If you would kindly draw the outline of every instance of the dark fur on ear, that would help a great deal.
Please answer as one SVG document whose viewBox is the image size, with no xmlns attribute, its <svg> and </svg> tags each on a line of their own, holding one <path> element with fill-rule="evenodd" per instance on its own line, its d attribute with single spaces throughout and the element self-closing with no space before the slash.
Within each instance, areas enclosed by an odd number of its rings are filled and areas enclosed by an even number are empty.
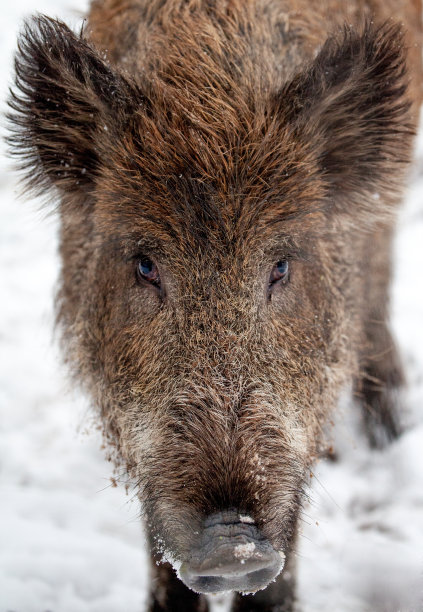
<svg viewBox="0 0 423 612">
<path fill-rule="evenodd" d="M 15 88 L 11 92 L 9 102 L 12 112 L 8 115 L 11 125 L 11 135 L 8 139 L 12 154 L 20 159 L 19 167 L 26 172 L 26 187 L 42 194 L 54 184 L 63 192 L 71 193 L 82 189 L 89 190 L 99 169 L 101 142 L 116 138 L 138 106 L 146 102 L 136 87 L 123 77 L 115 73 L 104 59 L 80 36 L 76 36 L 64 23 L 40 15 L 27 23 L 20 38 L 15 63 Z"/>
<path fill-rule="evenodd" d="M 401 178 L 411 156 L 412 137 L 415 131 L 410 114 L 410 104 L 406 96 L 407 84 L 404 41 L 400 26 L 388 22 L 378 27 L 369 22 L 364 24 L 361 33 L 346 25 L 342 33 L 329 38 L 309 68 L 298 75 L 280 94 L 278 103 L 301 140 L 312 143 L 326 182 L 329 195 L 335 203 L 342 203 L 343 197 L 350 203 L 355 194 L 363 207 L 366 203 L 362 199 L 363 194 L 396 192 L 401 185 Z M 366 214 L 371 213 L 375 206 L 375 201 L 365 209 Z"/>
</svg>

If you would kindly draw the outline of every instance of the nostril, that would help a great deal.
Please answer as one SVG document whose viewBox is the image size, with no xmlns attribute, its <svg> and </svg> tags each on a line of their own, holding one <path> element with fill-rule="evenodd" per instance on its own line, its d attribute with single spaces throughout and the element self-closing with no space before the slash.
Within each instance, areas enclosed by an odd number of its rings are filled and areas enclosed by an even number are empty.
<svg viewBox="0 0 423 612">
<path fill-rule="evenodd" d="M 253 592 L 265 588 L 269 582 L 275 578 L 283 568 L 284 556 L 275 550 L 254 524 L 237 522 L 226 520 L 220 523 L 214 516 L 207 520 L 198 545 L 193 551 L 190 557 L 181 567 L 179 571 L 180 578 L 188 587 L 197 592 L 208 593 L 227 591 Z"/>
</svg>

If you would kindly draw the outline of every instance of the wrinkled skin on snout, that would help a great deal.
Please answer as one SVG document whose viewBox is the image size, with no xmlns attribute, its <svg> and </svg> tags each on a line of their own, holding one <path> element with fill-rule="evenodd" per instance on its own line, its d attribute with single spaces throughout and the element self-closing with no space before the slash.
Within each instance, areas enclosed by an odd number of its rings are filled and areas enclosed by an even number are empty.
<svg viewBox="0 0 423 612">
<path fill-rule="evenodd" d="M 407 96 L 403 32 L 393 24 L 362 23 L 328 34 L 324 1 L 316 13 L 321 38 L 308 46 L 295 39 L 295 22 L 288 33 L 285 12 L 273 1 L 264 13 L 255 2 L 233 0 L 233 12 L 223 14 L 219 3 L 185 12 L 185 2 L 152 2 L 150 8 L 139 0 L 139 49 L 124 26 L 136 13 L 116 12 L 108 2 L 94 2 L 88 29 L 78 37 L 60 22 L 38 17 L 22 34 L 16 66 L 16 87 L 11 96 L 12 146 L 26 172 L 29 188 L 60 196 L 62 272 L 57 305 L 65 355 L 74 374 L 92 397 L 116 461 L 126 468 L 140 496 L 153 560 L 166 562 L 152 572 L 151 611 L 206 611 L 205 592 L 232 591 L 257 595 L 235 599 L 233 611 L 293 609 L 293 558 L 298 518 L 311 465 L 322 448 L 324 430 L 344 386 L 353 386 L 363 403 L 371 443 L 377 444 L 380 428 L 390 438 L 398 434 L 392 393 L 402 381 L 401 369 L 386 322 L 390 258 L 390 236 L 411 149 L 414 113 Z"/>
</svg>

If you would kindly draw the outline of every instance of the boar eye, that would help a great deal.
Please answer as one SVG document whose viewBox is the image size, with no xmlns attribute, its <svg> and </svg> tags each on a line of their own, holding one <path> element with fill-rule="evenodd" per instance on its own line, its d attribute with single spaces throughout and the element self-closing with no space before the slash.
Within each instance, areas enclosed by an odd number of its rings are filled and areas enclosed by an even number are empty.
<svg viewBox="0 0 423 612">
<path fill-rule="evenodd" d="M 160 276 L 156 265 L 149 257 L 143 257 L 137 261 L 137 276 L 139 280 L 147 281 L 151 284 L 155 285 L 156 287 L 160 287 Z"/>
<path fill-rule="evenodd" d="M 288 260 L 279 260 L 274 266 L 271 273 L 269 283 L 270 289 L 274 284 L 278 282 L 287 283 L 289 279 L 289 264 Z"/>
</svg>

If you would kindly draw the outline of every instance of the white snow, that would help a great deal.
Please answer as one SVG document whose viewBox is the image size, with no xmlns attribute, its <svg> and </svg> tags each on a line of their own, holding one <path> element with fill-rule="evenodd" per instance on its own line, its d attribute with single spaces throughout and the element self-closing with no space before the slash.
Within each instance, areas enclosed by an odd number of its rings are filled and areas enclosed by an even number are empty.
<svg viewBox="0 0 423 612">
<path fill-rule="evenodd" d="M 241 523 L 248 524 L 254 524 L 255 521 L 254 520 L 251 516 L 247 515 L 239 515 L 239 519 Z"/>
<path fill-rule="evenodd" d="M 255 542 L 248 542 L 250 543 L 236 545 L 234 549 L 234 556 L 239 559 L 241 563 L 245 563 L 245 561 L 251 558 L 255 551 L 256 547 Z"/>
<path fill-rule="evenodd" d="M 16 197 L 16 176 L 10 171 L 0 143 L 0 268 L 0 612 L 11 610 L 18 612 L 141 612 L 146 599 L 147 564 L 137 502 L 126 496 L 124 486 L 112 487 L 112 468 L 103 457 L 100 437 L 90 425 L 90 414 L 84 399 L 69 391 L 52 337 L 53 319 L 53 288 L 59 265 L 57 255 L 57 225 L 54 218 Z M 407 432 L 395 443 L 382 452 L 370 451 L 358 433 L 355 418 L 339 418 L 335 444 L 340 457 L 337 463 L 322 462 L 315 468 L 311 482 L 311 502 L 304 511 L 298 556 L 299 588 L 304 612 L 420 612 L 423 608 L 423 241 L 423 141 L 421 137 L 416 170 L 398 232 L 393 290 L 393 323 L 404 358 L 409 384 L 405 396 Z M 3 11 L 0 44 L 0 96 L 3 100 L 10 77 L 11 55 L 22 16 L 37 11 L 60 16 L 72 24 L 79 23 L 75 8 L 83 12 L 87 3 L 81 0 L 15 0 Z M 223 598 L 215 598 L 214 610 L 224 610 Z"/>
</svg>

